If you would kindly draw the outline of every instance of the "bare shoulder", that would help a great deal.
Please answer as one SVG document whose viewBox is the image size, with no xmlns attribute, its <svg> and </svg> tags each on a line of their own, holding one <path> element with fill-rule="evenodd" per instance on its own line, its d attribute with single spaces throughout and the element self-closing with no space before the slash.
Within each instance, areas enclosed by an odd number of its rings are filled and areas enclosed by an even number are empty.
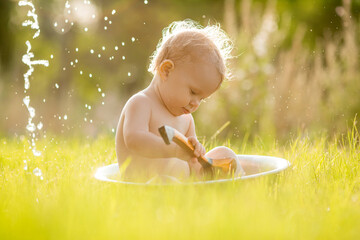
<svg viewBox="0 0 360 240">
<path fill-rule="evenodd" d="M 151 109 L 151 105 L 149 97 L 142 92 L 138 92 L 131 97 L 130 98 L 126 103 L 124 107 L 124 110 L 125 112 L 135 110 L 135 109 L 140 110 L 145 112 L 143 113 L 150 111 Z"/>
</svg>

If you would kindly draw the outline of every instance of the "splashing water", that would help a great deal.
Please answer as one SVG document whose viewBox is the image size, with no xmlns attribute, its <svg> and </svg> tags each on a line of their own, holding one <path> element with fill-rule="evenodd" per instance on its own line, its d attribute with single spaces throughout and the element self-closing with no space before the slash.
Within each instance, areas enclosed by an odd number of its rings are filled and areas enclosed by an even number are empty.
<svg viewBox="0 0 360 240">
<path fill-rule="evenodd" d="M 24 103 L 28 111 L 29 115 L 28 122 L 26 128 L 29 132 L 31 137 L 31 148 L 34 156 L 37 157 L 41 156 L 41 152 L 36 149 L 35 134 L 36 129 L 41 130 L 43 125 L 40 121 L 37 125 L 32 121 L 36 114 L 34 109 L 30 104 L 30 96 L 26 95 L 23 100 L 23 104 Z M 24 75 L 24 93 L 27 94 L 27 91 L 30 87 L 30 82 L 29 78 L 34 71 L 33 65 L 38 65 L 49 66 L 49 62 L 46 60 L 31 60 L 35 57 L 32 51 L 31 53 L 31 44 L 28 39 L 26 42 L 27 49 L 26 54 L 24 54 L 21 61 L 29 67 L 28 71 Z M 38 21 L 38 17 L 35 12 L 35 8 L 32 2 L 28 1 L 19 1 L 18 6 L 28 6 L 32 8 L 27 12 L 27 16 L 31 18 L 26 20 L 22 24 L 22 26 L 28 26 L 37 31 L 33 35 L 33 39 L 37 38 L 40 34 L 40 30 Z M 40 176 L 41 180 L 43 179 L 41 171 L 38 167 L 33 172 L 36 176 Z M 25 165 L 24 170 L 27 170 L 27 164 L 24 160 Z"/>
<path fill-rule="evenodd" d="M 43 180 L 42 172 L 39 168 L 35 168 L 33 171 L 33 174 L 36 176 L 40 177 L 41 180 Z"/>
</svg>

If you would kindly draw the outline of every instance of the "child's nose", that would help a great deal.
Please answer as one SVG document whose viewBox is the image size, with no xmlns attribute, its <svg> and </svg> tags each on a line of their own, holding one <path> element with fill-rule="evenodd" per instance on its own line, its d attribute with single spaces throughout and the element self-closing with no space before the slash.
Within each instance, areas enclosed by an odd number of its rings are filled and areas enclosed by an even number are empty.
<svg viewBox="0 0 360 240">
<path fill-rule="evenodd" d="M 193 99 L 192 100 L 190 104 L 193 105 L 191 106 L 196 108 L 200 105 L 200 101 L 202 101 L 198 98 L 195 98 Z"/>
</svg>

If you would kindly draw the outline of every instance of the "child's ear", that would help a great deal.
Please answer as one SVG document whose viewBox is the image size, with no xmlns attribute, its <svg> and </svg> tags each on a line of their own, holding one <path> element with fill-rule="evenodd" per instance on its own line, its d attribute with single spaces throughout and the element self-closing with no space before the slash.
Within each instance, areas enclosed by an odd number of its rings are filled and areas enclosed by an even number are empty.
<svg viewBox="0 0 360 240">
<path fill-rule="evenodd" d="M 172 60 L 169 60 L 167 59 L 165 60 L 160 64 L 159 71 L 161 79 L 166 80 L 170 72 L 174 69 L 174 64 Z"/>
</svg>

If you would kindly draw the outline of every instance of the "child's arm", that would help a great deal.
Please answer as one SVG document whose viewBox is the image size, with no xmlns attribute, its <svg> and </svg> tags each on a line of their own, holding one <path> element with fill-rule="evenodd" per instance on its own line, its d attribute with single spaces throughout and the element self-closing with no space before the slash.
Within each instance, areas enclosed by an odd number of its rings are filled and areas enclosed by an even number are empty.
<svg viewBox="0 0 360 240">
<path fill-rule="evenodd" d="M 188 131 L 185 135 L 188 139 L 193 145 L 195 147 L 194 154 L 197 157 L 205 155 L 206 151 L 204 147 L 202 145 L 197 139 L 195 129 L 195 125 L 194 120 L 191 114 L 190 115 L 190 119 L 191 117 L 190 124 Z"/>
<path fill-rule="evenodd" d="M 131 98 L 126 105 L 126 109 L 123 127 L 123 135 L 125 144 L 129 151 L 137 155 L 144 157 L 151 158 L 155 158 L 178 157 L 183 159 L 185 155 L 182 150 L 174 142 L 167 146 L 164 142 L 161 137 L 149 131 L 149 123 L 151 115 L 151 108 L 149 100 L 146 96 L 139 94 Z"/>
</svg>

